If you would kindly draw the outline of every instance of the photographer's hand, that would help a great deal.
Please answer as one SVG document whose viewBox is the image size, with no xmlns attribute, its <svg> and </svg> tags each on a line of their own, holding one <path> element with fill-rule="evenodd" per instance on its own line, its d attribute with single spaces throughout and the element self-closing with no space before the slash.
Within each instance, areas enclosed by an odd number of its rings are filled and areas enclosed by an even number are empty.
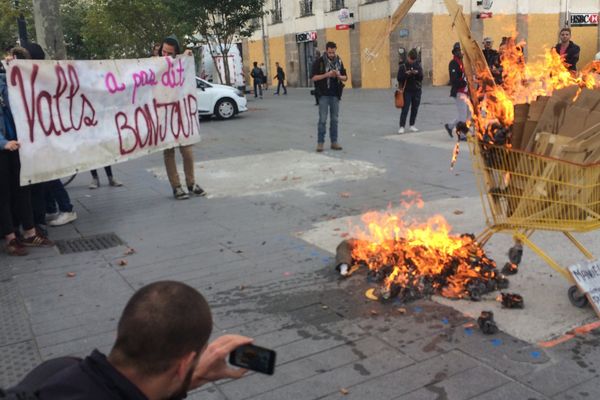
<svg viewBox="0 0 600 400">
<path fill-rule="evenodd" d="M 208 345 L 204 352 L 201 354 L 200 359 L 192 377 L 191 389 L 196 388 L 206 383 L 227 378 L 237 379 L 244 375 L 247 371 L 246 369 L 232 368 L 228 365 L 226 359 L 233 350 L 242 345 L 251 343 L 254 339 L 238 335 L 225 335 L 216 339 Z"/>
</svg>

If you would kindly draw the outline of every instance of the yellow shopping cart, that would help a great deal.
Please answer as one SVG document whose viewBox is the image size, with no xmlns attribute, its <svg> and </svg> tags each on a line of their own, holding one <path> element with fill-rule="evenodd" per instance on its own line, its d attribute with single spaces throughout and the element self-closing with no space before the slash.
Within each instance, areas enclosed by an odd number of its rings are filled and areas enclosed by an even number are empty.
<svg viewBox="0 0 600 400">
<path fill-rule="evenodd" d="M 468 142 L 478 187 L 483 205 L 487 228 L 476 238 L 482 246 L 497 232 L 511 232 L 517 243 L 521 242 L 530 248 L 572 284 L 568 292 L 569 298 L 575 306 L 582 307 L 587 304 L 587 298 L 579 292 L 570 273 L 529 239 L 535 230 L 562 232 L 587 259 L 593 259 L 592 254 L 573 236 L 571 232 L 588 232 L 600 228 L 600 164 L 584 165 L 486 143 L 471 135 Z"/>
</svg>

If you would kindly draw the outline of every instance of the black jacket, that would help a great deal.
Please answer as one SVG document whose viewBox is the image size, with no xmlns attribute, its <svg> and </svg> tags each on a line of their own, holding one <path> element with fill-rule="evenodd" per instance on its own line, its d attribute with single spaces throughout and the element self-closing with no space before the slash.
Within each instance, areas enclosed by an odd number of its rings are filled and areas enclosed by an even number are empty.
<svg viewBox="0 0 600 400">
<path fill-rule="evenodd" d="M 330 78 L 314 81 L 315 89 L 315 94 L 318 96 L 335 96 L 341 99 L 344 86 L 344 83 L 337 79 Z M 326 72 L 325 63 L 323 58 L 327 56 L 325 54 L 314 61 L 311 70 L 311 78 L 316 75 L 321 75 Z M 341 75 L 346 77 L 347 72 L 340 58 L 339 61 L 340 66 L 339 70 Z M 327 82 L 330 79 L 330 84 L 328 89 Z"/>
<path fill-rule="evenodd" d="M 277 69 L 276 75 L 276 79 L 280 81 L 284 81 L 285 79 L 285 74 L 281 66 L 278 66 Z"/>
<path fill-rule="evenodd" d="M 580 51 L 580 47 L 571 41 L 570 40 L 567 48 L 566 53 L 564 57 L 564 62 L 568 65 L 568 69 L 573 71 L 577 71 L 576 65 L 579 59 Z M 556 52 L 560 55 L 561 43 L 558 43 L 555 47 Z"/>
<path fill-rule="evenodd" d="M 413 92 L 422 91 L 423 70 L 420 64 L 415 61 L 412 65 L 406 62 L 400 64 L 397 76 L 398 86 L 399 88 L 403 87 L 406 81 L 405 91 Z M 408 74 L 406 73 L 411 70 L 417 71 L 417 74 Z"/>
<path fill-rule="evenodd" d="M 455 57 L 449 64 L 449 75 L 451 87 L 451 91 L 450 96 L 452 97 L 456 97 L 459 89 L 465 88 L 467 85 L 467 81 L 463 69 Z"/>
<path fill-rule="evenodd" d="M 62 370 L 53 376 L 42 385 L 37 394 L 40 400 L 53 400 L 57 399 L 66 400 L 147 400 L 146 396 L 131 382 L 114 368 L 108 361 L 105 355 L 95 349 L 90 356 L 71 366 Z"/>
<path fill-rule="evenodd" d="M 483 49 L 482 51 L 485 59 L 490 70 L 494 78 L 496 84 L 502 84 L 502 67 L 500 61 L 500 56 L 497 50 L 491 49 Z M 497 72 L 495 74 L 492 69 L 495 68 Z"/>
</svg>

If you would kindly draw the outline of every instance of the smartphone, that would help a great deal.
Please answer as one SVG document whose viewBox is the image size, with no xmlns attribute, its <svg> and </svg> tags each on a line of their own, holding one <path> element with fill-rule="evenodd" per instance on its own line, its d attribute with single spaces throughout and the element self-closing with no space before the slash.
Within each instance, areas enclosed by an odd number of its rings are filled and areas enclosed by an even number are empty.
<svg viewBox="0 0 600 400">
<path fill-rule="evenodd" d="M 274 373 L 275 362 L 276 356 L 276 352 L 272 350 L 251 344 L 242 345 L 231 352 L 229 358 L 229 364 L 270 375 Z"/>
</svg>

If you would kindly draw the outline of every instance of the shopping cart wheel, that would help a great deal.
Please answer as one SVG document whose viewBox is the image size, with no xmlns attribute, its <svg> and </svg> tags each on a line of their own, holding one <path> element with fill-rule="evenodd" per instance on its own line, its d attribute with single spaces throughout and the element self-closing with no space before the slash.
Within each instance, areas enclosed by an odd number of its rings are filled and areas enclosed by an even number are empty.
<svg viewBox="0 0 600 400">
<path fill-rule="evenodd" d="M 577 286 L 573 285 L 568 290 L 568 297 L 571 303 L 575 306 L 579 308 L 583 308 L 584 307 L 588 304 L 588 300 L 586 296 L 580 292 Z"/>
</svg>

